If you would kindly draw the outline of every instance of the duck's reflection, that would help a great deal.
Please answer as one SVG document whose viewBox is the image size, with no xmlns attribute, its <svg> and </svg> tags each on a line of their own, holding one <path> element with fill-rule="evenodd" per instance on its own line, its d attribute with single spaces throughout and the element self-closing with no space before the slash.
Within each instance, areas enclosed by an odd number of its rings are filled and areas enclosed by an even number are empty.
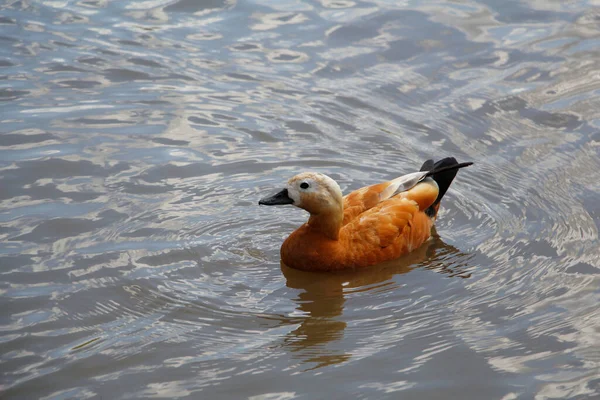
<svg viewBox="0 0 600 400">
<path fill-rule="evenodd" d="M 435 233 L 431 240 L 413 252 L 396 260 L 360 270 L 331 273 L 308 272 L 292 269 L 281 263 L 281 269 L 286 279 L 286 286 L 302 290 L 296 299 L 298 309 L 306 316 L 298 328 L 286 335 L 285 346 L 297 353 L 304 362 L 314 363 L 314 368 L 339 363 L 349 359 L 352 354 L 339 350 L 328 349 L 325 344 L 341 339 L 347 324 L 342 317 L 346 296 L 349 292 L 366 291 L 388 285 L 394 284 L 393 277 L 399 274 L 404 274 L 416 268 L 425 268 L 453 276 L 466 278 L 470 275 L 465 272 L 467 265 L 462 263 L 455 267 L 449 267 L 445 261 L 452 259 L 469 259 L 468 255 L 450 245 L 445 244 Z"/>
</svg>

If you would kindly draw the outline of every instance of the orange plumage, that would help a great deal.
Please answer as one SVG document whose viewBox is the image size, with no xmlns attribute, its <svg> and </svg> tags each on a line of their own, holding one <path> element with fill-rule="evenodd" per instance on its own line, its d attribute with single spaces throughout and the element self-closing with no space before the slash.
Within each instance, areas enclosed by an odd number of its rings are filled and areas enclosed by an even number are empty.
<svg viewBox="0 0 600 400">
<path fill-rule="evenodd" d="M 421 246 L 430 236 L 440 199 L 456 174 L 456 170 L 471 163 L 459 164 L 452 158 L 447 158 L 433 165 L 433 162 L 425 163 L 422 170 L 429 166 L 431 171 L 426 170 L 357 190 L 343 197 L 337 183 L 325 175 L 314 173 L 302 173 L 290 179 L 286 189 L 275 195 L 260 201 L 263 205 L 292 204 L 304 209 L 311 214 L 309 220 L 286 239 L 281 248 L 281 259 L 287 266 L 298 269 L 330 271 L 351 268 L 361 268 L 397 258 Z"/>
</svg>

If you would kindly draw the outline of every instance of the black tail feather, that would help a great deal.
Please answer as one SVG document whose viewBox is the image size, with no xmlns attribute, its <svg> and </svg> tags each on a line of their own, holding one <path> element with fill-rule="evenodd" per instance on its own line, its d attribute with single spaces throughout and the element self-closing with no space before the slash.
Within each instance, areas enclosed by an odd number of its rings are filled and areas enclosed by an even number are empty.
<svg viewBox="0 0 600 400">
<path fill-rule="evenodd" d="M 472 162 L 458 163 L 454 157 L 447 157 L 434 163 L 433 160 L 427 160 L 421 167 L 420 171 L 430 171 L 427 175 L 432 177 L 436 182 L 439 188 L 439 192 L 435 201 L 426 211 L 427 215 L 434 216 L 436 213 L 436 207 L 440 202 L 450 186 L 457 173 L 459 168 L 462 168 L 473 164 Z"/>
</svg>

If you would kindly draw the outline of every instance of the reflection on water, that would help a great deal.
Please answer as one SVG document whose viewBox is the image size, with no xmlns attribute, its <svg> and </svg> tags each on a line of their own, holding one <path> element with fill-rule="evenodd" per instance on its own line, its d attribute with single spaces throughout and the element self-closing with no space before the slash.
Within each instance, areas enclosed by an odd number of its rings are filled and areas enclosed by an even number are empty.
<svg viewBox="0 0 600 400">
<path fill-rule="evenodd" d="M 600 183 L 599 10 L 594 1 L 320 1 L 64 0 L 11 0 L 0 5 L 0 243 L 0 390 L 5 398 L 142 398 L 147 397 L 292 398 L 296 397 L 443 398 L 592 398 L 600 396 L 598 337 Z M 325 172 L 339 182 L 345 192 L 412 171 L 426 159 L 452 155 L 477 165 L 456 180 L 443 205 L 434 240 L 408 257 L 367 270 L 337 274 L 306 274 L 279 266 L 279 245 L 306 217 L 298 210 L 257 208 L 256 201 L 265 191 L 304 169 Z"/>
<path fill-rule="evenodd" d="M 352 354 L 339 354 L 334 350 L 327 349 L 326 344 L 341 339 L 348 323 L 342 318 L 346 297 L 358 293 L 377 296 L 400 290 L 402 286 L 395 280 L 402 279 L 401 274 L 405 274 L 416 268 L 424 268 L 454 277 L 468 278 L 466 271 L 470 267 L 465 263 L 453 266 L 447 262 L 449 258 L 464 259 L 469 257 L 453 246 L 445 244 L 436 234 L 432 239 L 415 251 L 399 259 L 381 264 L 367 270 L 355 270 L 332 273 L 306 272 L 293 269 L 281 264 L 281 269 L 286 279 L 286 286 L 301 291 L 294 300 L 297 304 L 297 311 L 301 312 L 305 317 L 298 327 L 286 335 L 284 342 L 291 350 L 298 353 L 301 360 L 308 363 L 315 363 L 314 369 L 324 366 L 343 362 L 351 359 Z"/>
</svg>

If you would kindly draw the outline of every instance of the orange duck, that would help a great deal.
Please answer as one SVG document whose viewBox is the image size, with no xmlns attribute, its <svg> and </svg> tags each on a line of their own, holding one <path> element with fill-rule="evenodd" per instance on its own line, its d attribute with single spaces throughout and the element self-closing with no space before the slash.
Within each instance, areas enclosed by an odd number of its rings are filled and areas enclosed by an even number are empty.
<svg viewBox="0 0 600 400">
<path fill-rule="evenodd" d="M 281 248 L 281 257 L 284 265 L 301 270 L 328 271 L 365 267 L 397 258 L 421 246 L 431 235 L 431 231 L 438 212 L 440 202 L 460 168 L 468 166 L 473 163 L 458 163 L 455 158 L 449 157 L 436 162 L 429 160 L 424 163 L 419 172 L 414 172 L 386 182 L 362 188 L 343 197 L 339 184 L 324 174 L 309 172 L 299 174 L 289 180 L 286 188 L 274 195 L 260 200 L 261 205 L 281 205 L 290 204 L 310 212 L 309 220 L 286 239 Z"/>
</svg>

